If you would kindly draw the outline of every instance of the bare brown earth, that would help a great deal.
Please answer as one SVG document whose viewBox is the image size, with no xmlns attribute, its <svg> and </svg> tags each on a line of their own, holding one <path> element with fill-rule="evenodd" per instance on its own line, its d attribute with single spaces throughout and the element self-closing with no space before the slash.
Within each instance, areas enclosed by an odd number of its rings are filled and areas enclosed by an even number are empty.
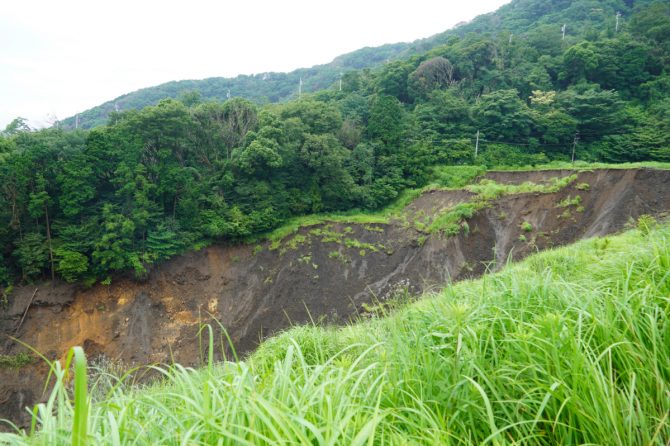
<svg viewBox="0 0 670 446">
<path fill-rule="evenodd" d="M 412 222 L 472 198 L 466 191 L 431 191 L 409 204 L 404 217 L 386 225 L 326 224 L 303 228 L 273 248 L 268 241 L 258 245 L 217 245 L 172 259 L 153 271 L 143 283 L 127 277 L 116 277 L 110 286 L 98 285 L 89 288 L 57 282 L 17 288 L 10 298 L 10 308 L 0 311 L 0 354 L 15 354 L 25 349 L 9 337 L 14 336 L 52 359 L 63 358 L 70 346 L 83 345 L 89 358 L 103 356 L 131 365 L 176 361 L 187 366 L 200 364 L 201 356 L 197 335 L 200 324 L 218 321 L 227 330 L 238 353 L 244 354 L 254 349 L 261 339 L 297 323 L 346 321 L 361 313 L 364 304 L 386 300 L 400 287 L 416 294 L 453 280 L 480 276 L 487 268 L 495 269 L 510 259 L 519 259 L 533 252 L 619 231 L 641 214 L 660 215 L 670 210 L 670 171 L 643 169 L 635 170 L 603 170 L 580 172 L 576 181 L 556 193 L 507 195 L 481 210 L 468 221 L 469 232 L 448 238 L 418 232 Z M 47 368 L 40 360 L 20 369 L 0 369 L 0 418 L 9 418 L 24 426 L 28 417 L 24 407 L 43 398 L 42 391 Z M 493 172 L 485 176 L 501 183 L 544 182 L 556 176 L 571 175 L 571 171 L 547 171 L 539 172 Z M 580 205 L 558 206 L 562 201 L 581 196 Z M 523 222 L 530 223 L 531 230 L 520 228 Z M 32 304 L 28 305 L 36 288 L 37 292 Z M 27 307 L 26 319 L 18 326 Z"/>
</svg>

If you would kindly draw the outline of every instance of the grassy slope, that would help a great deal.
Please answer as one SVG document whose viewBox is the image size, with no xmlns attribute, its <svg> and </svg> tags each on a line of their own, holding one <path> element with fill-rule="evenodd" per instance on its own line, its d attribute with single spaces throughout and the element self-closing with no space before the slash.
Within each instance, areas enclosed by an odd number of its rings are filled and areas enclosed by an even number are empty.
<svg viewBox="0 0 670 446">
<path fill-rule="evenodd" d="M 388 315 L 343 328 L 299 327 L 268 341 L 246 362 L 208 365 L 198 371 L 177 366 L 159 369 L 165 376 L 164 383 L 140 390 L 115 390 L 91 407 L 88 423 L 91 444 L 505 444 L 666 444 L 670 431 L 670 224 L 649 231 L 634 230 L 619 236 L 584 241 L 570 247 L 544 252 L 476 281 L 459 283 Z M 55 444 L 70 442 L 73 410 L 62 393 L 55 392 L 50 405 L 60 407 L 52 417 L 49 405 L 41 408 L 37 434 L 32 437 L 0 435 L 0 443 Z M 100 395 L 107 379 L 103 376 L 92 393 Z"/>
</svg>

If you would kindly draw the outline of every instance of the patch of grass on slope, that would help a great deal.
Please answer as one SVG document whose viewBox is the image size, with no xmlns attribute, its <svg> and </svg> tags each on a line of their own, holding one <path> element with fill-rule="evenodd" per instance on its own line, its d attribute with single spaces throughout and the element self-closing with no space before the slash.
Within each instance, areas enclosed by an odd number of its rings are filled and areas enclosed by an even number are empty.
<svg viewBox="0 0 670 446">
<path fill-rule="evenodd" d="M 158 368 L 165 381 L 144 389 L 111 388 L 108 397 L 90 404 L 87 427 L 89 444 L 454 444 L 541 444 L 666 445 L 670 430 L 670 226 L 666 225 L 643 231 L 634 230 L 619 236 L 585 241 L 570 247 L 541 253 L 479 280 L 459 283 L 384 317 L 341 328 L 298 327 L 264 343 L 247 362 L 212 364 L 200 371 L 178 366 Z M 37 432 L 32 436 L 0 434 L 0 443 L 27 444 L 58 444 L 70 442 L 74 409 L 62 389 L 37 411 Z"/>
<path fill-rule="evenodd" d="M 555 193 L 569 185 L 577 179 L 577 173 L 569 176 L 552 178 L 547 184 L 537 184 L 529 181 L 519 184 L 505 184 L 497 183 L 493 180 L 483 179 L 479 183 L 466 186 L 465 188 L 469 191 L 477 194 L 479 200 L 492 200 L 504 195 L 508 195 L 526 193 Z"/>
<path fill-rule="evenodd" d="M 595 162 L 577 161 L 573 163 L 566 161 L 554 161 L 547 164 L 531 166 L 497 166 L 490 171 L 527 171 L 550 170 L 558 169 L 575 170 L 608 169 L 634 169 L 647 168 L 668 170 L 670 167 L 670 162 L 658 162 L 652 161 L 624 163 L 613 164 L 600 162 Z"/>
<path fill-rule="evenodd" d="M 470 184 L 478 177 L 486 173 L 486 167 L 474 165 L 473 166 L 465 165 L 461 166 L 434 166 L 429 187 L 437 187 L 453 189 L 462 188 Z"/>
<path fill-rule="evenodd" d="M 465 189 L 477 195 L 471 201 L 460 203 L 438 214 L 428 226 L 424 228 L 419 224 L 414 226 L 419 230 L 429 233 L 436 233 L 448 236 L 458 235 L 463 230 L 469 230 L 466 220 L 470 218 L 480 209 L 489 206 L 490 202 L 504 195 L 510 195 L 524 193 L 554 193 L 568 186 L 577 179 L 577 173 L 569 176 L 552 178 L 548 184 L 538 184 L 531 182 L 525 182 L 521 184 L 501 184 L 485 178 L 476 184 L 468 184 Z"/>
</svg>

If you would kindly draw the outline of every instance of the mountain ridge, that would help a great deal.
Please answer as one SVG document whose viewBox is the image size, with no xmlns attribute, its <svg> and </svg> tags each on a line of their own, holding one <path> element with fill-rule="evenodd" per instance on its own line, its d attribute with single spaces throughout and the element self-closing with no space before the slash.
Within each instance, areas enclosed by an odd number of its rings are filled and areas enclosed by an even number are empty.
<svg viewBox="0 0 670 446">
<path fill-rule="evenodd" d="M 269 72 L 253 74 L 241 74 L 233 78 L 213 77 L 201 79 L 177 80 L 135 90 L 61 121 L 60 125 L 66 129 L 95 127 L 106 123 L 110 112 L 142 108 L 167 98 L 178 98 L 185 93 L 197 91 L 202 99 L 223 101 L 230 97 L 241 97 L 260 104 L 286 101 L 298 96 L 298 84 L 302 78 L 304 92 L 315 92 L 333 87 L 339 79 L 342 72 L 376 68 L 391 60 L 398 60 L 422 54 L 447 42 L 449 38 L 462 37 L 469 33 L 495 33 L 508 32 L 513 35 L 549 26 L 559 35 L 561 25 L 566 25 L 568 42 L 576 32 L 586 33 L 596 24 L 602 24 L 603 20 L 614 23 L 616 12 L 621 12 L 623 19 L 637 6 L 652 3 L 651 0 L 615 0 L 586 2 L 575 0 L 546 1 L 530 0 L 514 0 L 492 12 L 480 15 L 468 22 L 462 22 L 443 32 L 409 42 L 390 43 L 374 47 L 366 47 L 335 57 L 331 62 L 306 68 L 298 68 L 289 72 Z"/>
<path fill-rule="evenodd" d="M 303 78 L 305 92 L 312 92 L 328 88 L 338 80 L 340 70 L 353 70 L 371 68 L 397 56 L 412 46 L 415 42 L 390 43 L 375 47 L 366 47 L 335 57 L 331 62 L 306 68 L 300 68 L 287 72 L 268 72 L 249 74 L 240 74 L 234 77 L 211 77 L 200 79 L 174 80 L 157 85 L 143 88 L 124 94 L 61 121 L 60 125 L 68 130 L 76 127 L 77 116 L 79 116 L 79 128 L 91 128 L 106 123 L 107 118 L 111 112 L 128 110 L 156 104 L 159 100 L 169 98 L 178 98 L 181 94 L 196 90 L 205 100 L 226 100 L 229 90 L 232 97 L 242 97 L 260 104 L 285 101 L 298 96 L 298 79 Z M 366 54 L 363 61 L 355 56 Z M 252 93 L 253 87 L 262 93 Z M 243 94 L 234 94 L 242 88 Z"/>
</svg>

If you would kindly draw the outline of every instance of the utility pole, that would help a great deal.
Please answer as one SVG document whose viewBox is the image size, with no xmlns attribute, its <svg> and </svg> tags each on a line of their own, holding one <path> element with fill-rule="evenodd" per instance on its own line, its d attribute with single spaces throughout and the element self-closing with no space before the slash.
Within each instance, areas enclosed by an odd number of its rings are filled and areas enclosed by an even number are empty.
<svg viewBox="0 0 670 446">
<path fill-rule="evenodd" d="M 231 95 L 230 89 L 227 89 L 227 99 L 230 99 Z"/>
<path fill-rule="evenodd" d="M 507 44 L 511 45 L 512 43 L 513 34 L 511 32 L 509 38 L 509 43 Z"/>
<path fill-rule="evenodd" d="M 618 32 L 619 26 L 619 20 L 621 16 L 620 12 L 618 11 L 617 10 L 616 19 L 615 32 Z"/>
<path fill-rule="evenodd" d="M 478 129 L 476 136 L 476 141 L 474 157 L 476 159 L 478 154 L 479 140 L 480 135 L 480 131 Z"/>
<path fill-rule="evenodd" d="M 339 87 L 339 89 L 340 93 L 342 90 L 342 79 L 343 73 L 341 72 L 340 71 Z"/>
<path fill-rule="evenodd" d="M 75 129 L 78 129 L 79 125 L 79 114 L 77 114 L 75 118 Z"/>
<path fill-rule="evenodd" d="M 301 98 L 303 82 L 302 77 L 300 77 L 299 84 L 299 98 Z"/>
<path fill-rule="evenodd" d="M 576 148 L 579 138 L 579 132 L 576 132 L 574 138 L 573 142 L 572 155 L 572 164 L 574 164 L 575 160 Z"/>
<path fill-rule="evenodd" d="M 566 24 L 564 24 L 561 29 L 562 33 L 562 40 L 566 39 L 565 38 L 566 28 Z"/>
</svg>

